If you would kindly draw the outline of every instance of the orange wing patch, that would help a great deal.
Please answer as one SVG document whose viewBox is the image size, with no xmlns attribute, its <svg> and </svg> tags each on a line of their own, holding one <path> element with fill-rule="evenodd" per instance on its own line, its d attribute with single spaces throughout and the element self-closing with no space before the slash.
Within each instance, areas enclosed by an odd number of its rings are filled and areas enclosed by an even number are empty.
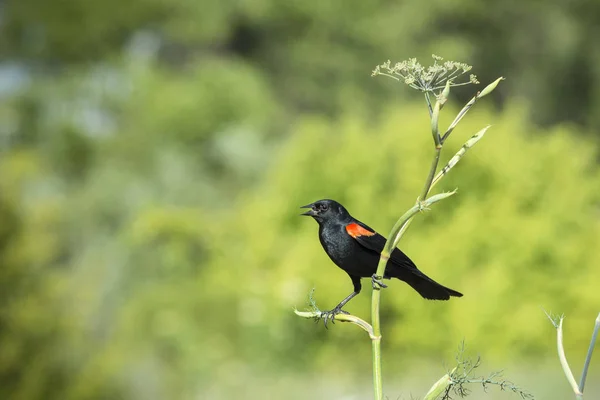
<svg viewBox="0 0 600 400">
<path fill-rule="evenodd" d="M 356 238 L 362 236 L 372 236 L 376 233 L 370 231 L 355 223 L 351 223 L 346 226 L 346 230 L 348 234 L 354 238 Z"/>
</svg>

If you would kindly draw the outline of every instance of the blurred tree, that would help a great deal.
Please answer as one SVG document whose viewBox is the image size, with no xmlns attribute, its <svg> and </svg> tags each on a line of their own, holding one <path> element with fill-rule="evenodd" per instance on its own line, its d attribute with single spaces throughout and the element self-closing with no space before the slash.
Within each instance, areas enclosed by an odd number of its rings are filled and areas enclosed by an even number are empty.
<svg viewBox="0 0 600 400">
<path fill-rule="evenodd" d="M 597 32 L 598 5 L 592 1 L 485 4 L 469 0 L 422 2 L 278 2 L 269 0 L 206 2 L 185 0 L 79 1 L 6 0 L 0 4 L 0 251 L 0 397 L 13 399 L 190 398 L 217 380 L 234 375 L 241 394 L 249 368 L 337 368 L 350 359 L 337 349 L 358 339 L 342 327 L 326 332 L 296 319 L 288 307 L 300 303 L 313 284 L 322 303 L 331 301 L 349 289 L 316 244 L 315 226 L 297 217 L 293 208 L 319 197 L 336 197 L 381 230 L 411 202 L 423 179 L 427 135 L 415 136 L 427 123 L 424 110 L 400 103 L 411 95 L 387 81 L 369 79 L 371 68 L 388 57 L 428 57 L 433 53 L 470 62 L 483 82 L 502 73 L 510 78 L 502 88 L 506 114 L 465 162 L 473 165 L 452 173 L 461 194 L 414 225 L 404 245 L 424 270 L 467 293 L 463 302 L 451 305 L 422 303 L 397 287 L 385 295 L 391 352 L 408 349 L 419 354 L 449 352 L 463 335 L 476 347 L 493 353 L 543 355 L 545 319 L 535 320 L 541 303 L 554 310 L 568 309 L 574 344 L 586 331 L 588 305 L 597 303 L 598 272 L 592 269 L 597 238 L 597 174 L 593 144 L 572 138 L 597 131 L 600 122 L 595 112 L 599 90 L 598 50 L 587 44 Z M 535 129 L 526 115 L 541 123 L 576 122 L 590 129 Z M 440 317 L 449 333 L 427 325 L 428 316 Z M 474 131 L 490 120 L 490 114 L 466 126 Z M 390 177 L 399 183 L 393 189 L 382 185 Z M 325 335 L 339 336 L 341 341 L 321 342 Z"/>
<path fill-rule="evenodd" d="M 176 70 L 214 58 L 241 57 L 244 63 L 263 70 L 268 79 L 265 89 L 274 91 L 278 100 L 291 110 L 306 110 L 332 113 L 351 105 L 362 109 L 367 102 L 375 109 L 383 99 L 406 96 L 387 83 L 372 82 L 367 75 L 373 65 L 389 57 L 427 57 L 433 52 L 454 59 L 463 59 L 476 66 L 478 75 L 486 81 L 500 73 L 511 78 L 502 89 L 503 98 L 521 97 L 536 105 L 530 108 L 535 122 L 546 124 L 569 121 L 596 128 L 600 122 L 593 111 L 600 98 L 600 70 L 595 66 L 600 55 L 587 41 L 597 33 L 596 17 L 600 12 L 597 2 L 588 0 L 519 3 L 507 2 L 488 4 L 470 0 L 433 1 L 424 12 L 421 2 L 413 1 L 397 4 L 379 0 L 368 2 L 280 2 L 265 0 L 246 2 L 195 2 L 176 0 L 166 3 L 156 0 L 134 0 L 126 3 L 62 0 L 59 7 L 40 0 L 8 0 L 5 7 L 0 44 L 0 53 L 7 59 L 19 62 L 36 74 L 67 72 L 73 64 L 100 63 L 119 58 L 142 32 L 156 37 L 160 60 Z"/>
</svg>

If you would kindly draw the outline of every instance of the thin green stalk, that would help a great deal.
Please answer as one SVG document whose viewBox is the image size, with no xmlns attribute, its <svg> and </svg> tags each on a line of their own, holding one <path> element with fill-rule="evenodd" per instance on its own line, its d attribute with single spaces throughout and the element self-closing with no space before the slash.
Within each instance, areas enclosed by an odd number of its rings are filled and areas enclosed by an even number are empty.
<svg viewBox="0 0 600 400">
<path fill-rule="evenodd" d="M 396 247 L 398 243 L 412 222 L 414 216 L 423 206 L 431 201 L 439 195 L 433 196 L 427 199 L 430 190 L 464 155 L 466 151 L 481 139 L 489 127 L 486 127 L 469 139 L 438 175 L 436 178 L 435 174 L 439 161 L 442 146 L 436 147 L 434 157 L 430 169 L 428 177 L 416 205 L 399 219 L 392 229 L 387 242 L 381 254 L 376 274 L 378 276 L 383 276 L 392 250 Z M 381 336 L 379 311 L 381 290 L 374 290 L 372 294 L 371 312 L 372 318 L 373 336 L 377 338 L 373 342 L 373 377 L 375 396 L 376 400 L 382 399 L 382 386 L 380 346 Z"/>
<path fill-rule="evenodd" d="M 423 202 L 425 202 L 435 176 L 440 157 L 442 146 L 438 130 L 437 122 L 441 106 L 440 101 L 436 101 L 435 108 L 432 108 L 429 93 L 425 93 L 425 97 L 432 122 L 432 130 L 435 146 L 435 152 L 428 176 L 420 196 L 417 200 L 417 204 L 401 217 L 395 224 L 381 253 L 376 275 L 383 277 L 387 263 L 391 253 L 410 225 L 410 222 L 415 214 L 423 209 Z M 380 345 L 381 339 L 380 316 L 380 304 L 381 290 L 373 290 L 371 306 L 371 310 L 373 334 L 377 339 L 372 340 L 373 374 L 374 398 L 377 400 L 383 400 L 383 389 L 381 366 L 381 350 Z"/>
<path fill-rule="evenodd" d="M 353 323 L 361 328 L 366 331 L 370 338 L 374 340 L 378 338 L 373 335 L 373 329 L 371 325 L 367 322 L 358 317 L 350 314 L 345 314 L 341 313 L 335 315 L 333 319 L 337 321 Z M 294 311 L 296 315 L 304 318 L 317 319 L 321 319 L 323 314 L 321 310 L 304 311 L 300 311 L 296 309 Z"/>
<path fill-rule="evenodd" d="M 475 145 L 484 135 L 490 126 L 488 126 L 482 129 L 470 138 L 447 163 L 434 178 L 430 188 L 432 187 L 455 166 L 471 147 Z"/>
<path fill-rule="evenodd" d="M 427 179 L 419 198 L 420 199 L 425 200 L 429 192 L 436 173 L 441 153 L 442 145 L 436 146 L 434 155 Z"/>
<path fill-rule="evenodd" d="M 594 329 L 588 350 L 584 365 L 580 382 L 579 386 L 579 390 L 583 393 L 589 367 L 589 366 L 594 349 L 595 345 L 600 329 L 600 313 L 596 319 Z"/>
<path fill-rule="evenodd" d="M 583 394 L 582 394 L 570 368 L 566 357 L 563 342 L 563 329 L 562 329 L 564 317 L 561 316 L 557 325 L 555 325 L 557 332 L 557 348 L 559 359 L 565 375 L 575 394 L 577 399 L 583 399 Z"/>
<path fill-rule="evenodd" d="M 437 100 L 434 107 L 432 107 L 428 91 L 425 95 L 430 114 L 431 124 L 431 131 L 435 146 L 435 151 L 429 173 L 422 191 L 419 200 L 425 200 L 429 191 L 436 173 L 442 147 L 441 138 L 439 134 L 438 127 L 439 114 L 442 106 L 445 102 L 449 91 L 449 85 L 446 85 L 445 94 L 441 96 L 441 101 Z"/>
<path fill-rule="evenodd" d="M 372 340 L 373 367 L 373 373 L 374 399 L 379 400 L 383 400 L 383 387 L 381 365 L 381 336 L 378 337 L 380 338 Z"/>
<path fill-rule="evenodd" d="M 475 135 L 476 139 L 471 139 L 472 144 L 465 145 L 453 159 L 453 164 L 446 167 L 445 171 L 436 179 L 436 173 L 443 144 L 459 122 L 474 104 L 478 98 L 485 96 L 493 91 L 502 78 L 500 78 L 486 87 L 483 91 L 479 93 L 462 109 L 442 137 L 439 133 L 438 120 L 440 111 L 449 96 L 451 81 L 449 76 L 444 88 L 436 102 L 435 106 L 432 106 L 429 92 L 425 92 L 425 97 L 431 121 L 431 129 L 435 145 L 435 152 L 425 184 L 415 206 L 405 213 L 396 223 L 393 227 L 382 251 L 375 276 L 383 280 L 385 269 L 391 253 L 410 225 L 414 215 L 428 206 L 455 193 L 444 193 L 427 198 L 432 186 L 460 160 L 468 148 L 477 142 L 486 130 Z M 381 362 L 381 351 L 380 344 L 381 338 L 380 315 L 380 308 L 381 290 L 373 290 L 372 295 L 371 310 L 373 334 L 372 342 L 373 368 L 373 380 L 375 400 L 383 400 Z"/>
<path fill-rule="evenodd" d="M 431 205 L 453 195 L 456 191 L 445 193 L 440 193 L 422 201 L 420 200 L 397 221 L 392 230 L 381 254 L 376 273 L 376 276 L 383 277 L 388 260 L 392 251 L 398 243 L 401 237 L 400 233 L 403 232 L 402 227 L 419 212 L 427 208 Z M 381 290 L 373 290 L 371 308 L 373 335 L 376 339 L 372 341 L 373 369 L 373 380 L 375 400 L 383 400 L 382 384 L 381 361 L 381 354 L 380 343 L 381 339 L 380 316 L 379 310 L 380 304 Z"/>
<path fill-rule="evenodd" d="M 479 97 L 476 95 L 465 105 L 457 115 L 444 134 L 443 136 L 442 134 L 441 142 L 444 143 L 455 128 L 457 125 L 470 109 L 475 103 Z"/>
<path fill-rule="evenodd" d="M 377 340 L 372 340 L 372 359 L 374 398 L 376 400 L 383 400 L 383 388 L 381 364 L 381 349 L 380 345 L 381 339 L 380 316 L 379 312 L 380 302 L 381 290 L 373 290 L 372 294 L 371 311 L 372 319 L 371 323 L 373 328 L 373 335 L 380 338 Z M 389 257 L 389 252 L 387 256 L 382 253 L 379 264 L 380 266 L 383 260 L 383 265 L 385 266 Z M 383 273 L 379 275 L 380 268 L 378 265 L 376 276 L 383 276 Z"/>
<path fill-rule="evenodd" d="M 461 110 L 445 132 L 441 139 L 442 145 L 455 128 L 460 121 L 466 114 L 470 109 L 476 102 L 476 101 L 489 94 L 496 88 L 500 81 L 504 80 L 504 78 L 500 77 L 493 82 L 486 86 L 482 91 L 477 93 Z"/>
<path fill-rule="evenodd" d="M 425 92 L 425 97 L 427 104 L 430 117 L 431 117 L 433 112 L 433 108 L 431 102 L 430 97 L 428 92 Z"/>
<path fill-rule="evenodd" d="M 470 138 L 437 176 L 436 173 L 443 144 L 436 145 L 435 152 L 427 179 L 416 205 L 398 220 L 392 229 L 387 242 L 381 254 L 376 274 L 376 276 L 383 276 L 385 271 L 385 267 L 392 251 L 396 246 L 412 222 L 413 217 L 424 204 L 437 196 L 433 196 L 427 200 L 427 196 L 432 187 L 463 157 L 467 150 L 475 144 L 482 138 L 489 126 L 483 129 Z M 376 400 L 382 399 L 382 387 L 380 345 L 381 336 L 379 311 L 380 303 L 380 290 L 374 290 L 372 295 L 371 312 L 372 318 L 373 336 L 377 337 L 377 343 L 373 342 L 373 373 L 375 396 Z M 411 214 L 414 209 L 418 210 Z"/>
</svg>

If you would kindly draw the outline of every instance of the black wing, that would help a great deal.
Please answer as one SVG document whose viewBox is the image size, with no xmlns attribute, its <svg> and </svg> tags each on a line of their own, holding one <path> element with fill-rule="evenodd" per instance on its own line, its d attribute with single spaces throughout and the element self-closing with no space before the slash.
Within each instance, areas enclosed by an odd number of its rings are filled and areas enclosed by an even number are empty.
<svg viewBox="0 0 600 400">
<path fill-rule="evenodd" d="M 368 231 L 368 233 L 360 230 L 355 230 L 355 235 L 350 234 L 360 244 L 364 247 L 373 251 L 379 254 L 384 248 L 386 241 L 384 237 L 368 226 L 356 220 L 356 224 Z M 397 248 L 394 248 L 391 255 L 389 264 L 404 268 L 413 269 L 418 271 L 417 267 L 409 257 Z"/>
<path fill-rule="evenodd" d="M 422 296 L 427 299 L 442 300 L 448 300 L 451 296 L 462 297 L 462 294 L 444 286 L 434 281 L 419 270 L 411 259 L 398 248 L 394 248 L 391 255 L 384 274 L 385 279 L 394 277 L 406 282 Z M 353 229 L 347 229 L 349 234 L 362 246 L 379 254 L 383 249 L 386 242 L 385 238 L 363 223 L 356 221 L 357 226 Z"/>
</svg>

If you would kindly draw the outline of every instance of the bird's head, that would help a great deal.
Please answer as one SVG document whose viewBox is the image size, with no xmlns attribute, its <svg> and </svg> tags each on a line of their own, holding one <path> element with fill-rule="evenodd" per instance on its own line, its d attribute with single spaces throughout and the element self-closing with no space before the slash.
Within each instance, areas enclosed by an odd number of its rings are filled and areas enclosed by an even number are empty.
<svg viewBox="0 0 600 400">
<path fill-rule="evenodd" d="M 320 224 L 326 221 L 331 220 L 344 219 L 350 216 L 344 207 L 336 201 L 328 199 L 323 199 L 307 205 L 300 207 L 303 208 L 308 208 L 309 210 L 300 215 L 307 216 L 311 216 Z"/>
</svg>

